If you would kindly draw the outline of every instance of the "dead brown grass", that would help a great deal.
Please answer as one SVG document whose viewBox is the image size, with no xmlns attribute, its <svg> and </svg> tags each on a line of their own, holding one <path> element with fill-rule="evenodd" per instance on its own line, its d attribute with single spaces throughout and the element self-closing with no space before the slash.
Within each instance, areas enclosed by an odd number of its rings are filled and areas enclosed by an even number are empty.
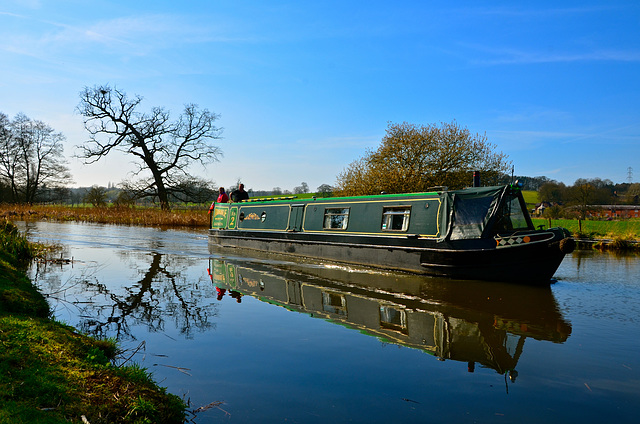
<svg viewBox="0 0 640 424">
<path fill-rule="evenodd" d="M 32 220 L 70 221 L 102 223 L 109 224 L 132 225 L 178 228 L 182 227 L 193 228 L 208 228 L 208 214 L 206 208 L 196 209 L 173 210 L 169 212 L 154 208 L 130 208 L 108 207 L 101 208 L 40 205 L 18 205 L 0 204 L 0 219 L 4 218 L 10 221 Z"/>
</svg>

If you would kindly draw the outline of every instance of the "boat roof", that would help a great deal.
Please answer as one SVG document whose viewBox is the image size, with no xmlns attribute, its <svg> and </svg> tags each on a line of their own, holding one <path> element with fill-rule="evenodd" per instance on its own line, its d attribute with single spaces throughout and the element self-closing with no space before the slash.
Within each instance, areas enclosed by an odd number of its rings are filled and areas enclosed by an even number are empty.
<svg viewBox="0 0 640 424">
<path fill-rule="evenodd" d="M 405 193 L 398 193 L 392 194 L 384 193 L 373 195 L 347 196 L 341 197 L 318 197 L 314 196 L 309 198 L 299 198 L 295 196 L 265 197 L 250 198 L 239 203 L 288 202 L 325 202 L 323 201 L 332 202 L 337 199 L 344 200 L 361 200 L 384 199 L 413 199 L 423 197 L 439 197 L 445 194 L 472 194 L 481 197 L 485 195 L 488 196 L 494 195 L 497 191 L 501 190 L 509 186 L 490 186 L 488 187 L 470 187 L 458 190 L 449 190 L 444 187 L 440 190 L 423 192 Z"/>
</svg>

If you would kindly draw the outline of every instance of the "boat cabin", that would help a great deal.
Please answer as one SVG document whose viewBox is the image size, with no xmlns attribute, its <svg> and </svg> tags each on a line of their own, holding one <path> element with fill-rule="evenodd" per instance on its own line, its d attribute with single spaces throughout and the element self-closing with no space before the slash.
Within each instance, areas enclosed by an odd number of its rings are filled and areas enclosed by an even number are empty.
<svg viewBox="0 0 640 424">
<path fill-rule="evenodd" d="M 215 204 L 210 228 L 218 230 L 242 230 L 254 232 L 297 232 L 322 234 L 376 236 L 429 239 L 438 241 L 489 238 L 499 234 L 509 234 L 517 231 L 534 229 L 519 188 L 511 186 L 471 188 L 463 190 L 421 193 L 311 199 L 281 198 L 234 203 Z"/>
</svg>

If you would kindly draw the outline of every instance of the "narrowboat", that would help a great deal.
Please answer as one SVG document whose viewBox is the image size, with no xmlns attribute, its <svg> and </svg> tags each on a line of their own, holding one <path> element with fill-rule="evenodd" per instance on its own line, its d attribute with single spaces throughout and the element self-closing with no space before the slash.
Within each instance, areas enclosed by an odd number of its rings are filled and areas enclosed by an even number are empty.
<svg viewBox="0 0 640 424">
<path fill-rule="evenodd" d="M 237 203 L 215 203 L 210 210 L 209 250 L 213 252 L 217 247 L 234 247 L 288 255 L 459 279 L 514 282 L 532 284 L 549 284 L 564 256 L 574 250 L 575 242 L 565 228 L 535 228 L 528 213 L 520 188 L 516 185 L 491 187 L 473 187 L 456 191 L 443 189 L 422 193 L 299 199 L 293 197 L 249 200 Z"/>
</svg>

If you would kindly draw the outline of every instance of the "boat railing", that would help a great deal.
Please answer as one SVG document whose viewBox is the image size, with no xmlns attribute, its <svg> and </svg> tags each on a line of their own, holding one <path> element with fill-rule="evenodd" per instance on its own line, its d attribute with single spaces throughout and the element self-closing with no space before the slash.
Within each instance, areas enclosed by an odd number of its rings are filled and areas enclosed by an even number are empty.
<svg viewBox="0 0 640 424">
<path fill-rule="evenodd" d="M 297 198 L 297 196 L 286 196 L 284 197 L 277 197 L 259 198 L 255 198 L 247 199 L 240 202 L 260 202 L 267 201 L 288 200 L 292 200 Z"/>
</svg>

